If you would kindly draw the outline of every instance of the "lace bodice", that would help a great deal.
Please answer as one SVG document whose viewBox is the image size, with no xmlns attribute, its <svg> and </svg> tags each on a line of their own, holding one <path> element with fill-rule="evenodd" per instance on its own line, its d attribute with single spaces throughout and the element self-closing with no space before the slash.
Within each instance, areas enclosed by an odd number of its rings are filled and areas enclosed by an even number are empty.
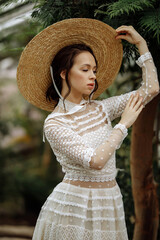
<svg viewBox="0 0 160 240">
<path fill-rule="evenodd" d="M 119 149 L 126 135 L 120 128 L 112 127 L 111 121 L 112 121 L 116 118 L 121 116 L 131 95 L 139 92 L 140 96 L 143 96 L 143 104 L 145 105 L 153 99 L 159 92 L 159 86 L 156 68 L 151 56 L 146 60 L 143 54 L 136 62 L 142 69 L 142 73 L 143 80 L 140 87 L 136 90 L 118 96 L 114 96 L 103 100 L 91 100 L 91 103 L 84 99 L 78 104 L 73 103 L 65 100 L 66 113 L 64 110 L 63 101 L 60 99 L 57 106 L 53 112 L 45 119 L 44 128 L 45 135 L 57 159 L 62 166 L 62 170 L 65 174 L 64 179 L 98 182 L 111 181 L 116 178 L 116 172 L 115 151 Z"/>
</svg>

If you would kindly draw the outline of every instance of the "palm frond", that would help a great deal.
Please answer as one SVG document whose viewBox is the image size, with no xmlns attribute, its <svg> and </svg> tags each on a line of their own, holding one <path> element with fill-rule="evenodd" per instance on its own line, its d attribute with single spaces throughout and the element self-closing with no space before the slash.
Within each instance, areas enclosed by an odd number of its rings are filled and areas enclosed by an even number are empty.
<svg viewBox="0 0 160 240">
<path fill-rule="evenodd" d="M 154 38 L 158 37 L 157 38 L 158 43 L 160 43 L 160 7 L 156 9 L 154 9 L 151 11 L 145 11 L 143 15 L 140 19 L 139 24 L 142 29 L 144 29 L 150 33 L 148 34 L 151 34 L 153 38 Z"/>
<path fill-rule="evenodd" d="M 134 13 L 138 11 L 142 11 L 144 8 L 148 7 L 152 8 L 154 7 L 153 3 L 154 5 L 155 0 L 140 0 L 142 1 L 136 0 L 119 0 L 117 1 L 112 3 L 100 5 L 99 9 L 105 7 L 108 9 L 104 10 L 104 13 L 102 14 L 107 14 L 111 18 L 125 14 L 130 15 L 128 14 Z M 98 9 L 97 12 L 98 14 Z"/>
</svg>

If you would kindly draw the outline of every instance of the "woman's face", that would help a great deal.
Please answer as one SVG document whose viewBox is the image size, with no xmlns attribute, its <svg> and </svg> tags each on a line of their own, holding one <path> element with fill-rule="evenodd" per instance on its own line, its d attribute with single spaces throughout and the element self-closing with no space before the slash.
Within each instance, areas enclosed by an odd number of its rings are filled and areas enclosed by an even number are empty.
<svg viewBox="0 0 160 240">
<path fill-rule="evenodd" d="M 82 98 L 82 95 L 89 95 L 93 90 L 95 85 L 96 73 L 96 63 L 93 55 L 89 52 L 86 51 L 81 53 L 75 57 L 73 66 L 72 67 L 69 72 L 68 77 L 71 88 L 71 90 L 70 94 L 73 98 L 75 97 Z"/>
</svg>

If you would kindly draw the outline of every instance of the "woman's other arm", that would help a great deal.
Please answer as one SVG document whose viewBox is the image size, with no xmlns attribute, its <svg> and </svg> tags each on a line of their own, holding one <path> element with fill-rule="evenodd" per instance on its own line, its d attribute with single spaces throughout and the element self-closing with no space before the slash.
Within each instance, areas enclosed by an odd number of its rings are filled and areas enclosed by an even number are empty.
<svg viewBox="0 0 160 240">
<path fill-rule="evenodd" d="M 127 128 L 129 128 L 136 120 L 138 116 L 144 107 L 142 103 L 143 98 L 139 96 L 138 92 L 136 95 L 131 95 L 129 100 L 121 117 L 121 119 L 119 123 L 115 125 L 115 126 L 112 131 L 112 132 L 105 143 L 103 143 L 103 146 L 99 146 L 96 150 L 95 156 L 96 154 L 97 156 L 97 158 L 93 158 L 91 161 L 91 166 L 98 169 L 99 168 L 100 169 L 104 167 L 108 160 L 108 155 L 110 155 L 111 156 L 115 150 L 119 148 L 123 140 L 127 135 L 128 133 Z M 99 157 L 98 159 L 98 156 L 101 156 L 101 158 Z M 103 155 L 102 153 L 103 151 Z"/>
<path fill-rule="evenodd" d="M 95 149 L 90 146 L 89 141 L 87 144 L 81 135 L 78 134 L 70 128 L 65 126 L 65 125 L 58 122 L 53 119 L 50 119 L 45 122 L 44 129 L 46 137 L 50 144 L 55 154 L 60 157 L 63 162 L 63 156 L 67 157 L 74 163 L 82 165 L 85 168 L 92 168 L 97 170 L 101 170 L 105 165 L 115 151 L 115 150 L 119 148 L 127 134 L 128 134 L 127 129 L 131 124 L 135 121 L 143 107 L 142 102 L 142 98 L 138 98 L 137 96 L 132 96 L 128 102 L 122 118 L 119 124 L 115 125 L 107 139 Z"/>
<path fill-rule="evenodd" d="M 110 133 L 109 137 L 101 144 L 95 149 L 95 148 L 90 147 L 90 144 L 85 142 L 82 136 L 78 134 L 70 128 L 60 124 L 56 121 L 54 119 L 50 119 L 45 123 L 44 127 L 45 135 L 52 149 L 56 156 L 58 156 L 63 162 L 63 156 L 69 158 L 71 162 L 81 165 L 85 168 L 91 168 L 99 170 L 102 169 L 107 162 L 115 151 L 115 150 L 119 148 L 124 139 L 128 134 L 126 129 L 124 130 L 119 128 L 114 127 Z"/>
</svg>

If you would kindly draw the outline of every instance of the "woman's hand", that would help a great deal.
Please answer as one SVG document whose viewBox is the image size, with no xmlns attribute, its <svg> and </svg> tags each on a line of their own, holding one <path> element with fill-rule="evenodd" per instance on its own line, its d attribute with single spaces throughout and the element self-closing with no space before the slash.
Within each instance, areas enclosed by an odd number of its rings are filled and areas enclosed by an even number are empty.
<svg viewBox="0 0 160 240">
<path fill-rule="evenodd" d="M 117 34 L 116 39 L 122 39 L 126 40 L 132 44 L 134 44 L 138 46 L 141 43 L 145 42 L 145 39 L 132 27 L 134 26 L 125 26 L 123 25 L 119 27 L 116 30 Z M 125 33 L 125 35 L 120 35 L 120 33 Z"/>
<path fill-rule="evenodd" d="M 139 95 L 138 91 L 135 96 L 132 94 L 129 99 L 125 108 L 121 116 L 121 119 L 119 123 L 123 124 L 128 128 L 135 122 L 143 108 L 144 107 L 142 103 L 143 98 L 139 96 Z"/>
</svg>

